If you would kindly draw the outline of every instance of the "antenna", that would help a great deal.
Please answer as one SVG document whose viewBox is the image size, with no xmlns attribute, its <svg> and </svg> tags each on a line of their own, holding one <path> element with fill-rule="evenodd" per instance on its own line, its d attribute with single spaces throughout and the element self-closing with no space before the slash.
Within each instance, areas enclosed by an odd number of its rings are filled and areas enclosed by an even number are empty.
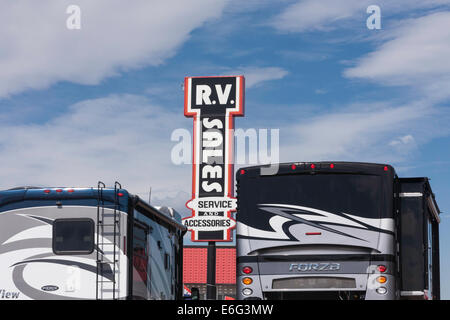
<svg viewBox="0 0 450 320">
<path fill-rule="evenodd" d="M 152 188 L 151 186 L 149 190 L 149 195 L 148 202 L 150 205 L 151 201 L 151 194 Z"/>
</svg>

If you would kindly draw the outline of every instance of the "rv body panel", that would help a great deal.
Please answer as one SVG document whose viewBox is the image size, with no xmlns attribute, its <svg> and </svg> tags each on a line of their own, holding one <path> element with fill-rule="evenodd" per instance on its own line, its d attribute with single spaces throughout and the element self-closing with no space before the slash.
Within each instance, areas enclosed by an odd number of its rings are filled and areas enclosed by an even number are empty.
<svg viewBox="0 0 450 320">
<path fill-rule="evenodd" d="M 136 286 L 135 291 L 141 291 L 141 296 L 145 295 L 146 299 L 159 300 L 176 299 L 175 283 L 176 267 L 175 258 L 179 250 L 179 239 L 175 232 L 171 232 L 166 228 L 155 221 L 135 210 L 134 217 L 135 227 L 140 228 L 144 226 L 148 233 L 147 239 L 148 261 L 148 279 L 149 283 L 145 287 L 145 289 L 138 290 L 137 286 L 142 286 L 142 281 L 133 281 L 133 285 Z M 136 280 L 139 274 L 136 263 L 134 266 L 134 280 Z"/>
<path fill-rule="evenodd" d="M 170 214 L 158 210 L 122 189 L 99 189 L 21 188 L 13 190 L 0 191 L 0 299 L 178 299 L 182 297 L 182 240 L 186 229 L 181 223 L 181 216 L 170 208 Z"/>
<path fill-rule="evenodd" d="M 362 299 L 390 300 L 395 299 L 440 299 L 439 238 L 439 210 L 427 178 L 398 178 L 393 168 L 387 165 L 337 162 L 281 164 L 279 172 L 274 177 L 264 176 L 259 167 L 245 168 L 238 172 L 237 254 L 238 294 L 239 299 Z M 253 279 L 250 284 L 244 284 L 244 277 Z"/>
<path fill-rule="evenodd" d="M 0 274 L 2 286 L 5 291 L 18 292 L 18 299 L 96 299 L 97 254 L 98 246 L 89 254 L 74 254 L 68 255 L 56 254 L 53 249 L 53 222 L 58 219 L 88 219 L 97 225 L 97 208 L 90 206 L 37 206 L 0 212 Z M 125 298 L 127 294 L 127 284 L 126 279 L 128 260 L 124 253 L 123 240 L 116 247 L 119 261 L 118 268 L 122 271 L 117 274 L 117 298 Z M 126 225 L 127 216 L 126 212 L 119 212 L 118 217 L 122 220 L 122 224 Z M 106 237 L 100 241 L 112 243 L 112 237 Z M 106 280 L 113 275 L 109 273 L 100 276 Z M 126 228 L 120 234 L 121 238 L 126 237 Z M 104 209 L 111 214 L 112 209 Z M 93 237 L 96 238 L 96 230 Z"/>
<path fill-rule="evenodd" d="M 399 252 L 400 258 L 401 280 L 401 296 L 405 299 L 440 299 L 440 277 L 439 254 L 439 209 L 436 203 L 434 196 L 427 178 L 399 178 L 399 191 L 398 196 L 400 215 L 400 221 L 399 236 L 400 248 Z"/>
<path fill-rule="evenodd" d="M 237 238 L 238 298 L 243 299 L 249 298 L 241 292 L 246 288 L 251 288 L 254 297 L 263 299 L 285 297 L 299 293 L 341 292 L 354 293 L 361 299 L 392 299 L 396 297 L 395 256 L 396 219 L 394 215 L 394 184 L 395 172 L 393 168 L 385 165 L 335 162 L 331 167 L 329 163 L 315 163 L 313 167 L 307 163 L 281 164 L 277 176 L 271 177 L 260 175 L 260 167 L 245 168 L 237 173 L 238 189 Z M 254 280 L 251 285 L 243 285 L 242 279 L 249 276 Z M 250 266 L 254 272 L 246 275 L 242 272 L 243 266 Z M 382 285 L 376 279 L 382 275 L 388 281 Z M 382 286 L 387 290 L 386 294 L 380 294 L 375 291 Z M 377 269 L 379 264 L 388 268 L 383 274 Z"/>
</svg>

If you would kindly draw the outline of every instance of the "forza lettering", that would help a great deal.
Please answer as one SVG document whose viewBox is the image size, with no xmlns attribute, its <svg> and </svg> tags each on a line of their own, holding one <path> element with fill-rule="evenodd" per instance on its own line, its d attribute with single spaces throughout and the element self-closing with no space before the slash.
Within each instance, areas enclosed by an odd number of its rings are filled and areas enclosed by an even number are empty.
<svg viewBox="0 0 450 320">
<path fill-rule="evenodd" d="M 310 271 L 339 271 L 340 269 L 340 264 L 338 263 L 292 263 L 289 268 L 289 271 L 297 271 L 301 272 Z"/>
</svg>

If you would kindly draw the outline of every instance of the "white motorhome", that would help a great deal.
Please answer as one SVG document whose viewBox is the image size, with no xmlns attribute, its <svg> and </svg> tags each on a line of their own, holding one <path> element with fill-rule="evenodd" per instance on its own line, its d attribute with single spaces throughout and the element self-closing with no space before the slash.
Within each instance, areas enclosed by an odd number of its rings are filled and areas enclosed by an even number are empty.
<svg viewBox="0 0 450 320">
<path fill-rule="evenodd" d="M 178 299 L 182 299 L 182 241 L 186 229 L 181 223 L 181 216 L 171 208 L 156 208 L 124 190 L 117 182 L 113 188 L 107 188 L 100 181 L 97 188 L 45 188 L 23 187 L 0 191 L 0 299 Z"/>
<path fill-rule="evenodd" d="M 239 299 L 330 299 L 353 300 L 440 299 L 439 258 L 439 210 L 427 178 L 399 178 L 392 166 L 384 164 L 341 162 L 318 162 L 312 163 L 299 162 L 280 164 L 276 175 L 265 175 L 260 167 L 243 168 L 237 172 L 237 294 Z"/>
</svg>

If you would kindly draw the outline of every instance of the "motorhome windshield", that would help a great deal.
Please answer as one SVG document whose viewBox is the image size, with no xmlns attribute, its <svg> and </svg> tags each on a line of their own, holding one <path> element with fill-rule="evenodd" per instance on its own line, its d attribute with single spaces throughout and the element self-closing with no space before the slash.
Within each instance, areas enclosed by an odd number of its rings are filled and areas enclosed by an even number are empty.
<svg viewBox="0 0 450 320">
<path fill-rule="evenodd" d="M 303 207 L 316 209 L 338 214 L 343 213 L 366 218 L 381 218 L 392 217 L 391 203 L 393 194 L 388 194 L 385 178 L 378 175 L 348 174 L 339 174 L 320 173 L 316 174 L 297 174 L 251 177 L 240 180 L 239 191 L 240 197 L 245 197 L 245 201 L 239 202 L 239 218 L 241 222 L 250 218 L 263 204 L 277 204 Z"/>
</svg>

